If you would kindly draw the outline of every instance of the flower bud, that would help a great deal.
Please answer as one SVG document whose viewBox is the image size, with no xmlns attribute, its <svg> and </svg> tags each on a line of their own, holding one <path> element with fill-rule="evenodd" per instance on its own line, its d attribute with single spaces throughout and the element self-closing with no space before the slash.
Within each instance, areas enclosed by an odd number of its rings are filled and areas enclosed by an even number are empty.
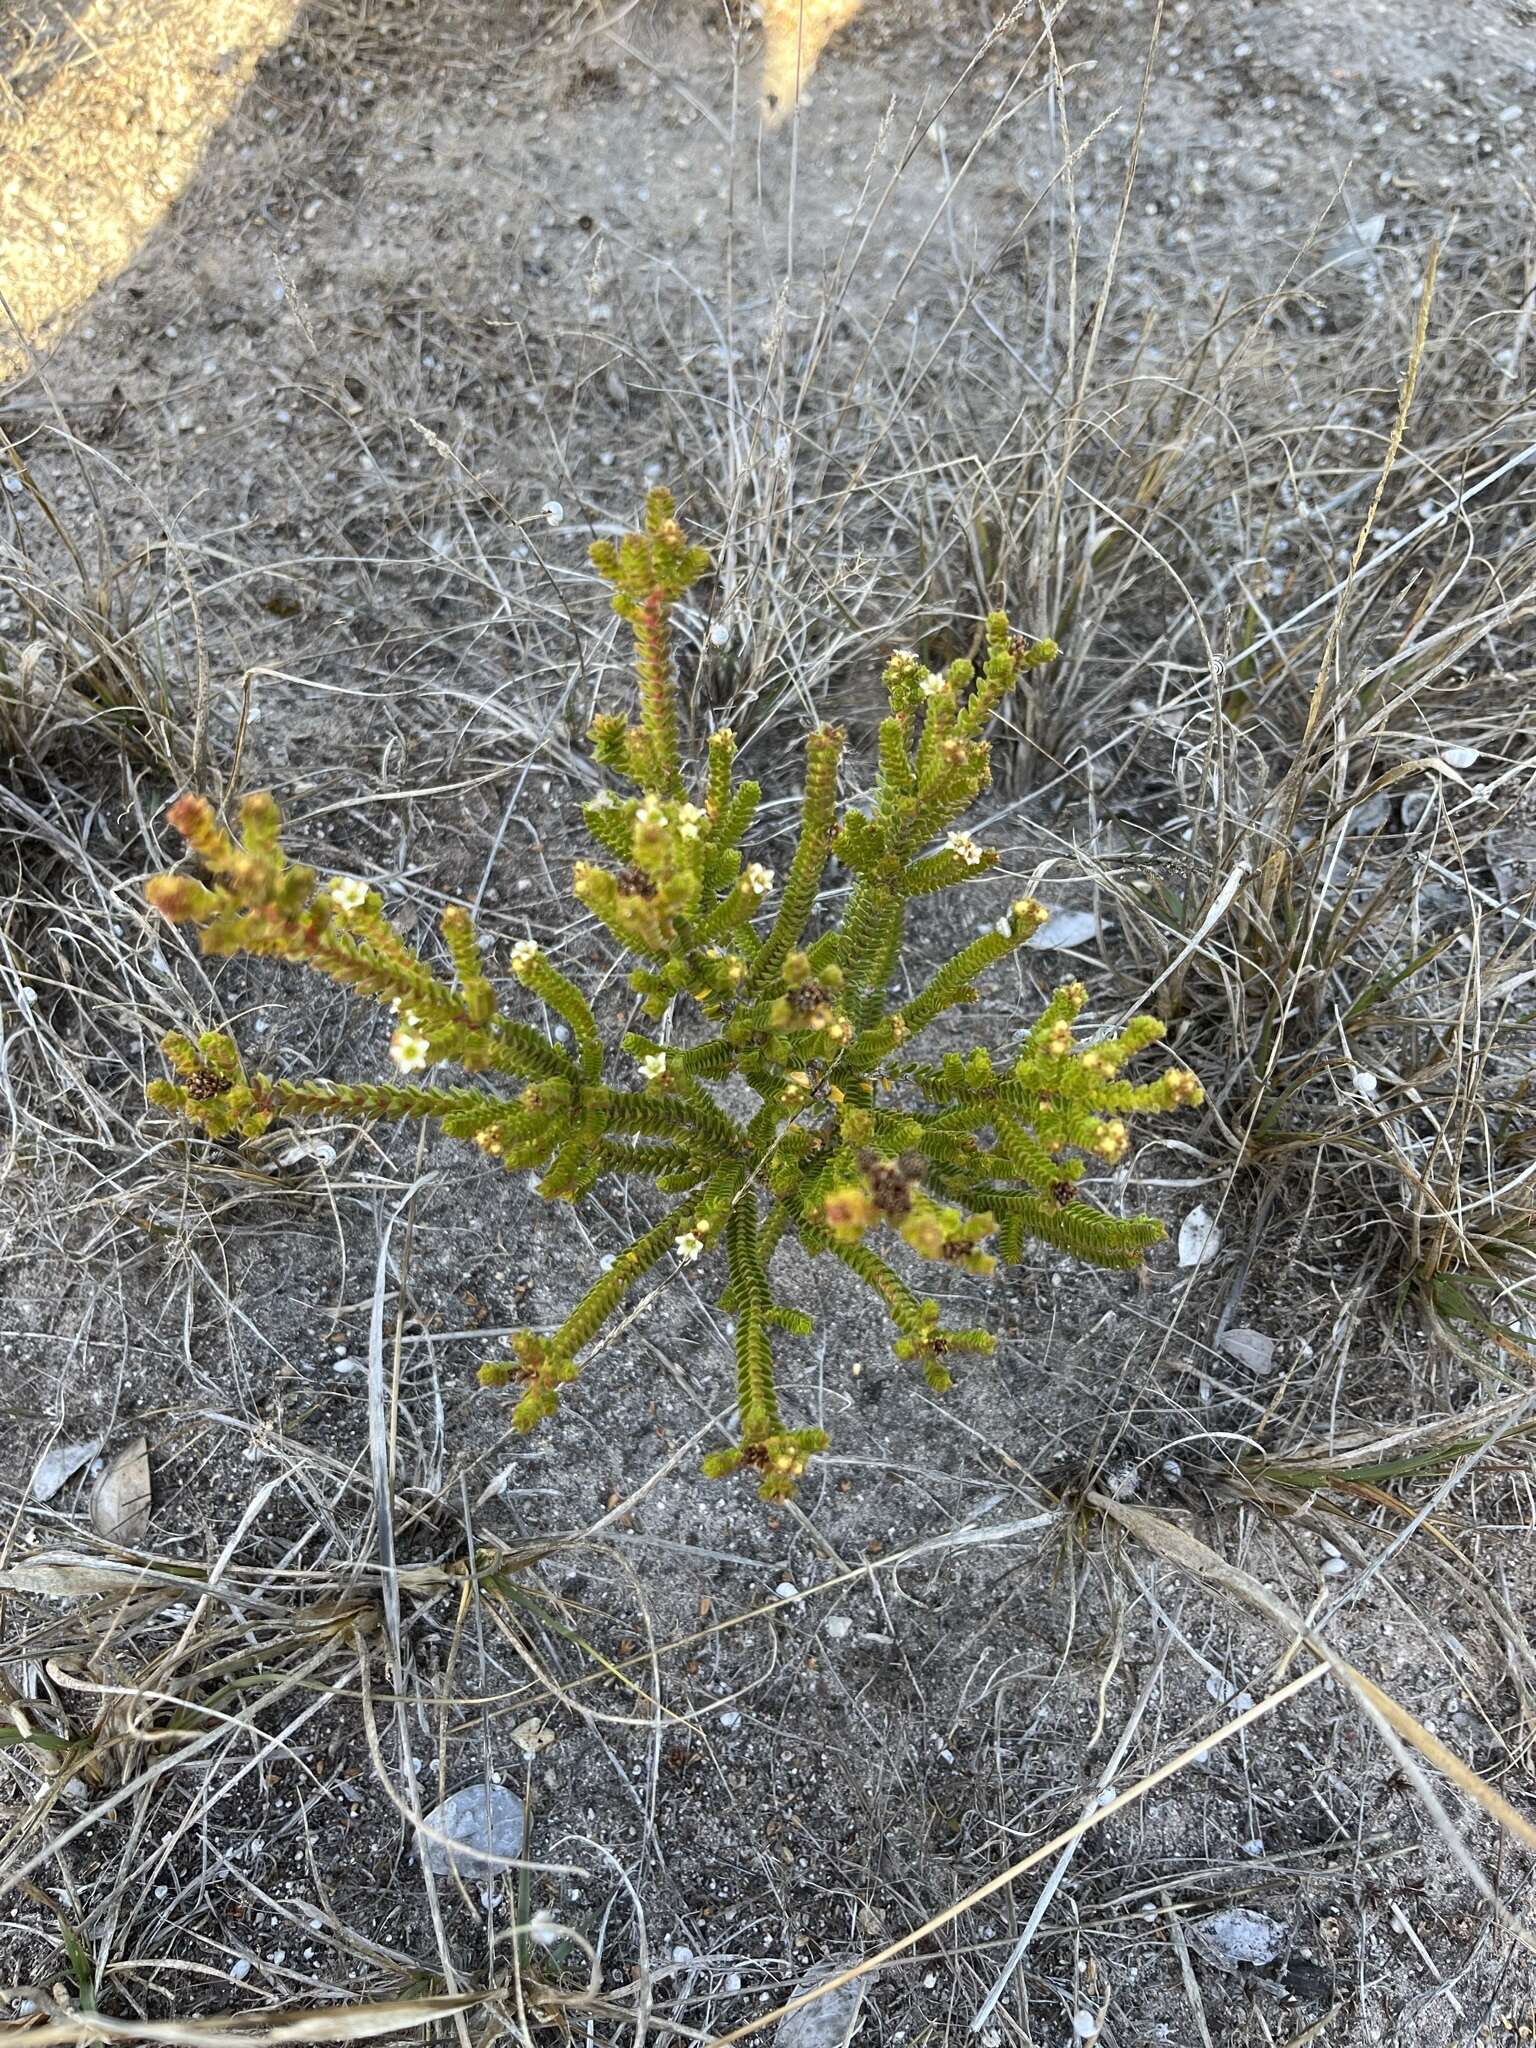
<svg viewBox="0 0 1536 2048">
<path fill-rule="evenodd" d="M 161 874 L 150 878 L 145 885 L 145 896 L 150 904 L 173 923 L 198 922 L 211 917 L 218 909 L 218 896 L 192 877 L 172 874 Z"/>
</svg>

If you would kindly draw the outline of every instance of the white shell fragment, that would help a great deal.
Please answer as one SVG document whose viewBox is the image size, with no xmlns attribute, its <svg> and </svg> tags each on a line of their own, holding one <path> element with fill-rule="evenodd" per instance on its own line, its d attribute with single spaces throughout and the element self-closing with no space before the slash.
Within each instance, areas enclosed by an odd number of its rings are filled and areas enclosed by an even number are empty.
<svg viewBox="0 0 1536 2048">
<path fill-rule="evenodd" d="M 1218 1673 L 1213 1673 L 1206 1679 L 1206 1689 L 1211 1698 L 1221 1705 L 1229 1705 L 1235 1715 L 1250 1711 L 1255 1703 L 1253 1696 L 1248 1691 L 1241 1689 Z"/>
<path fill-rule="evenodd" d="M 1324 267 L 1334 269 L 1356 269 L 1368 264 L 1381 241 L 1386 224 L 1385 214 L 1375 214 L 1350 224 L 1334 240 L 1328 250 Z"/>
<path fill-rule="evenodd" d="M 278 1156 L 276 1164 L 283 1168 L 315 1164 L 323 1167 L 333 1164 L 337 1156 L 336 1148 L 328 1142 L 322 1139 L 311 1137 L 297 1140 L 286 1147 Z"/>
<path fill-rule="evenodd" d="M 1393 806 L 1393 799 L 1389 793 L 1379 792 L 1350 808 L 1345 820 L 1345 830 L 1352 834 L 1363 834 L 1378 831 L 1389 822 Z"/>
<path fill-rule="evenodd" d="M 1063 950 L 1080 946 L 1096 938 L 1099 932 L 1098 920 L 1092 913 L 1081 911 L 1053 911 L 1047 920 L 1025 943 L 1029 948 L 1037 950 Z"/>
<path fill-rule="evenodd" d="M 1261 1375 L 1269 1372 L 1273 1365 L 1276 1348 L 1275 1340 L 1262 1332 L 1247 1328 L 1234 1328 L 1224 1332 L 1218 1340 L 1220 1349 L 1247 1369 Z"/>
<path fill-rule="evenodd" d="M 1281 1955 L 1287 1932 L 1281 1923 L 1267 1915 L 1246 1907 L 1233 1907 L 1205 1917 L 1190 1929 L 1191 1942 L 1202 1956 L 1216 1967 L 1234 1972 L 1243 1967 L 1264 1967 Z"/>
<path fill-rule="evenodd" d="M 521 1855 L 524 1841 L 524 1810 L 521 1800 L 502 1785 L 477 1782 L 454 1792 L 426 1818 L 420 1840 L 422 1858 L 428 1869 L 438 1876 L 473 1875 L 486 1878 Z"/>
<path fill-rule="evenodd" d="M 859 1977 L 783 2018 L 774 2035 L 775 2048 L 846 2048 L 860 2017 L 869 1976 Z M 799 1999 L 852 1968 L 860 1958 L 846 1956 L 825 1961 L 804 1973 L 796 1985 L 793 1997 Z"/>
<path fill-rule="evenodd" d="M 72 1477 L 101 1452 L 103 1440 L 96 1438 L 74 1443 L 56 1444 L 39 1459 L 32 1474 L 30 1490 L 34 1502 L 43 1503 L 53 1498 Z"/>
<path fill-rule="evenodd" d="M 1198 1205 L 1186 1215 L 1180 1226 L 1177 1249 L 1179 1266 L 1183 1268 L 1195 1268 L 1211 1262 L 1220 1251 L 1222 1240 L 1218 1223 L 1203 1205 Z"/>
</svg>

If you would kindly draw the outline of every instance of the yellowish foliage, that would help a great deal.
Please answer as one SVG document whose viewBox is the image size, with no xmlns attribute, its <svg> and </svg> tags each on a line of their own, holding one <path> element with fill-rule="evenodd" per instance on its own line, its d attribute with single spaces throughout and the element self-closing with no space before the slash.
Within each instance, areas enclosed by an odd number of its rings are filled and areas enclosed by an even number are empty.
<svg viewBox="0 0 1536 2048">
<path fill-rule="evenodd" d="M 765 43 L 763 78 L 764 115 L 771 126 L 793 110 L 800 92 L 811 77 L 822 51 L 833 34 L 858 13 L 864 0 L 762 0 Z"/>
</svg>

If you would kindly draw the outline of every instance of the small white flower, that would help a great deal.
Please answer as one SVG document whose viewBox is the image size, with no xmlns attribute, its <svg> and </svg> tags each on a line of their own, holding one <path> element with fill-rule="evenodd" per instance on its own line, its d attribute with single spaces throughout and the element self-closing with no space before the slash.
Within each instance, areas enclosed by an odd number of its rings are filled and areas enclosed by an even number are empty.
<svg viewBox="0 0 1536 2048">
<path fill-rule="evenodd" d="M 686 1263 L 693 1263 L 701 1256 L 704 1249 L 703 1239 L 693 1230 L 687 1230 L 678 1235 L 674 1242 L 674 1249 L 681 1260 Z"/>
<path fill-rule="evenodd" d="M 677 813 L 677 821 L 680 838 L 691 841 L 699 837 L 700 827 L 707 813 L 690 803 L 685 802 L 679 806 Z"/>
<path fill-rule="evenodd" d="M 400 1070 L 407 1073 L 426 1068 L 431 1055 L 430 1041 L 424 1036 L 407 1028 L 399 1028 L 392 1034 L 390 1045 L 391 1058 Z"/>
<path fill-rule="evenodd" d="M 923 695 L 930 698 L 936 697 L 944 692 L 947 686 L 947 678 L 941 674 L 929 671 L 920 680 L 919 687 Z"/>
<path fill-rule="evenodd" d="M 646 796 L 637 810 L 635 816 L 636 825 L 650 829 L 659 828 L 666 824 L 666 810 L 653 796 Z"/>
<path fill-rule="evenodd" d="M 333 904 L 344 913 L 351 913 L 362 909 L 366 903 L 368 892 L 367 887 L 361 880 L 351 877 L 335 877 L 329 885 L 328 894 Z"/>
<path fill-rule="evenodd" d="M 520 975 L 527 971 L 539 957 L 540 949 L 537 943 L 528 939 L 516 941 L 510 950 L 510 963 L 514 973 Z"/>
<path fill-rule="evenodd" d="M 639 1062 L 641 1071 L 647 1080 L 657 1080 L 665 1074 L 667 1067 L 667 1055 L 664 1050 L 642 1056 Z"/>
<path fill-rule="evenodd" d="M 742 875 L 742 885 L 752 894 L 758 897 L 764 896 L 771 890 L 774 880 L 774 871 L 754 861 L 748 865 Z"/>
<path fill-rule="evenodd" d="M 983 850 L 967 833 L 954 831 L 948 834 L 946 841 L 946 849 L 957 856 L 968 866 L 978 866 L 983 858 Z"/>
<path fill-rule="evenodd" d="M 589 799 L 587 808 L 600 810 L 606 810 L 615 807 L 616 800 L 612 792 L 605 788 L 601 788 Z"/>
</svg>

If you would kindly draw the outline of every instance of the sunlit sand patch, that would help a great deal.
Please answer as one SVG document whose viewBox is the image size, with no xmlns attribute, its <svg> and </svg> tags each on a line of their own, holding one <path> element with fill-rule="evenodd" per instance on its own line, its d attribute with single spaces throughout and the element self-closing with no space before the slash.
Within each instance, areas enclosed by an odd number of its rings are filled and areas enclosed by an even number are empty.
<svg viewBox="0 0 1536 2048">
<path fill-rule="evenodd" d="M 763 78 L 763 102 L 766 121 L 771 125 L 785 118 L 793 109 L 831 35 L 859 12 L 864 0 L 763 0 L 762 8 L 765 39 Z"/>
<path fill-rule="evenodd" d="M 193 178 L 208 141 L 237 101 L 263 55 L 287 35 L 298 0 L 91 0 L 76 19 L 68 50 L 35 91 L 0 95 L 0 379 L 20 373 L 36 345 L 49 341 L 100 285 L 121 272 Z"/>
</svg>

